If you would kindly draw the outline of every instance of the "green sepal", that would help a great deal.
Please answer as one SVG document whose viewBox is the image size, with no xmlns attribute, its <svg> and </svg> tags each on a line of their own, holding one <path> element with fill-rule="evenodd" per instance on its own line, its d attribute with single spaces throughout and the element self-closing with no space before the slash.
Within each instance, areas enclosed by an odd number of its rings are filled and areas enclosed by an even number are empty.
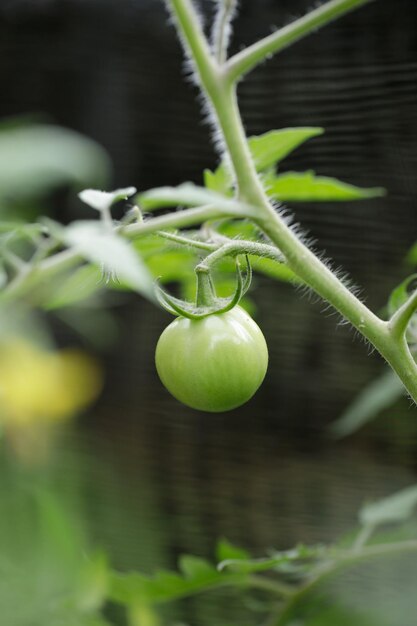
<svg viewBox="0 0 417 626">
<path fill-rule="evenodd" d="M 235 292 L 230 298 L 214 298 L 214 304 L 207 306 L 199 306 L 177 298 L 166 292 L 157 281 L 155 291 L 158 302 L 171 314 L 188 318 L 193 320 L 197 320 L 215 314 L 221 314 L 231 310 L 236 306 L 247 291 L 251 283 L 252 273 L 248 257 L 249 256 L 245 255 L 246 263 L 246 274 L 244 280 L 238 259 L 236 257 L 236 275 L 237 279 Z"/>
</svg>

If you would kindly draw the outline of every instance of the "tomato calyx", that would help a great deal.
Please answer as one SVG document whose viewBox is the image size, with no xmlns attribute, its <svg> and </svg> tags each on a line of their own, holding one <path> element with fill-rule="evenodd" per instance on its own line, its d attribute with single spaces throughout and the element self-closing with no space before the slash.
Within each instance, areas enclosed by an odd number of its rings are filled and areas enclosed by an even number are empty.
<svg viewBox="0 0 417 626">
<path fill-rule="evenodd" d="M 157 282 L 156 287 L 156 296 L 162 307 L 175 316 L 180 316 L 194 320 L 201 319 L 210 315 L 224 313 L 234 308 L 245 294 L 250 286 L 252 278 L 252 271 L 248 257 L 245 254 L 246 266 L 246 271 L 244 277 L 237 256 L 236 259 L 236 286 L 234 294 L 228 298 L 221 298 L 216 296 L 215 289 L 210 272 L 210 268 L 201 263 L 196 269 L 197 285 L 197 290 L 196 303 L 191 303 L 168 294 Z"/>
</svg>

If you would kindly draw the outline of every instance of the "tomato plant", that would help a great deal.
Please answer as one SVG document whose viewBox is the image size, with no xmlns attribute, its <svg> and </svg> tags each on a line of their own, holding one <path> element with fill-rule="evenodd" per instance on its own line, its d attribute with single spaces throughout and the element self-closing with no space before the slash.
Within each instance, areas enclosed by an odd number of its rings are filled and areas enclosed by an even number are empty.
<svg viewBox="0 0 417 626">
<path fill-rule="evenodd" d="M 170 393 L 181 402 L 193 408 L 210 412 L 228 411 L 241 405 L 251 398 L 262 383 L 266 373 L 268 362 L 268 352 L 265 339 L 259 327 L 241 307 L 237 306 L 230 311 L 219 314 L 210 315 L 201 319 L 176 318 L 162 333 L 156 348 L 156 367 L 161 380 Z"/>
</svg>

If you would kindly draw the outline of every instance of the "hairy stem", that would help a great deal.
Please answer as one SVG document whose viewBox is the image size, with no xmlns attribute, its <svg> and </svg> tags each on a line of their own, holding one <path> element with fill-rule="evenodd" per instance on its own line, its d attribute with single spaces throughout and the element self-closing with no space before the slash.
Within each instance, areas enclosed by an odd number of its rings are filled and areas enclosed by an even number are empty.
<svg viewBox="0 0 417 626">
<path fill-rule="evenodd" d="M 68 249 L 45 259 L 36 265 L 23 267 L 17 275 L 0 295 L 0 304 L 6 303 L 25 295 L 42 282 L 60 273 L 76 267 L 84 261 L 83 256 L 78 253 L 76 249 Z M 208 220 L 224 217 L 224 213 L 212 205 L 170 213 L 146 221 L 119 227 L 116 232 L 130 240 L 156 232 L 164 228 L 177 227 L 185 227 L 203 223 Z"/>
<path fill-rule="evenodd" d="M 191 0 L 169 0 L 180 33 L 185 41 L 186 48 L 193 58 L 202 88 L 212 106 L 234 170 L 238 199 L 255 207 L 258 213 L 253 219 L 285 256 L 287 264 L 307 285 L 328 302 L 368 340 L 372 343 L 397 373 L 410 395 L 417 401 L 417 366 L 405 341 L 399 341 L 393 336 L 388 323 L 379 318 L 363 304 L 333 272 L 306 246 L 280 217 L 269 201 L 258 176 L 250 153 L 237 102 L 235 84 L 238 74 L 225 73 L 214 61 L 199 23 Z M 293 32 L 292 42 L 347 11 L 363 4 L 365 0 L 332 0 L 298 22 L 298 30 Z M 268 43 L 259 43 L 248 58 L 257 63 L 265 52 L 271 53 L 281 49 L 275 45 L 280 36 L 277 32 Z"/>
<path fill-rule="evenodd" d="M 233 18 L 237 3 L 237 0 L 218 0 L 219 5 L 213 27 L 212 38 L 214 56 L 221 65 L 226 61 L 231 29 L 231 22 Z"/>
<path fill-rule="evenodd" d="M 301 39 L 312 32 L 347 13 L 369 2 L 371 0 L 331 0 L 301 18 L 282 28 L 265 38 L 243 50 L 229 60 L 226 67 L 228 79 L 233 84 L 267 58 Z"/>
<path fill-rule="evenodd" d="M 270 259 L 281 263 L 285 261 L 284 257 L 276 247 L 270 245 L 247 241 L 238 241 L 230 240 L 229 242 L 225 243 L 212 252 L 200 262 L 199 267 L 211 268 L 215 264 L 227 256 L 236 256 L 242 254 L 253 255 Z"/>
<path fill-rule="evenodd" d="M 198 240 L 168 232 L 162 231 L 157 231 L 157 235 L 172 242 L 185 247 L 190 247 L 203 250 L 208 252 L 212 252 L 218 250 L 218 245 Z"/>
</svg>

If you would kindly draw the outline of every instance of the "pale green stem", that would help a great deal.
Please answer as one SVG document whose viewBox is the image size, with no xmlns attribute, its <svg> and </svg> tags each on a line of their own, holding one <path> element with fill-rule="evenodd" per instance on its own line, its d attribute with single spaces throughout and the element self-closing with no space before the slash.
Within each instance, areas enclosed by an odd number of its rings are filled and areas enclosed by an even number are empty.
<svg viewBox="0 0 417 626">
<path fill-rule="evenodd" d="M 388 323 L 379 318 L 365 306 L 335 274 L 308 248 L 279 216 L 270 203 L 262 186 L 251 157 L 236 98 L 236 89 L 213 60 L 193 6 L 190 0 L 171 0 L 171 6 L 178 23 L 178 27 L 194 60 L 203 91 L 212 103 L 235 173 L 239 200 L 249 204 L 258 209 L 255 221 L 276 245 L 285 257 L 288 265 L 306 284 L 327 301 L 367 339 L 371 342 L 394 369 L 413 398 L 417 402 L 417 366 L 405 341 L 398 341 L 392 336 Z M 321 25 L 363 2 L 338 0 L 324 5 L 319 12 Z M 304 35 L 319 24 L 306 16 L 302 31 Z"/>
<path fill-rule="evenodd" d="M 367 524 L 361 528 L 356 537 L 352 547 L 352 552 L 360 552 L 369 540 L 374 532 L 376 528 L 373 524 Z"/>
<path fill-rule="evenodd" d="M 214 54 L 219 64 L 223 64 L 226 60 L 227 56 L 227 51 L 230 37 L 231 23 L 236 8 L 237 0 L 219 0 L 219 6 L 214 23 L 212 37 Z"/>
<path fill-rule="evenodd" d="M 69 270 L 83 262 L 84 257 L 72 248 L 54 255 L 33 266 L 26 266 L 22 270 L 0 295 L 0 304 L 6 303 L 26 294 L 30 290 L 43 281 L 62 272 Z M 213 219 L 224 217 L 224 213 L 220 211 L 213 204 L 202 207 L 175 212 L 154 218 L 146 222 L 142 222 L 120 227 L 115 231 L 129 239 L 133 239 L 156 232 L 163 228 L 192 226 Z"/>
<path fill-rule="evenodd" d="M 265 244 L 254 242 L 238 240 L 236 241 L 231 240 L 227 243 L 223 244 L 201 261 L 198 267 L 210 268 L 216 263 L 220 261 L 227 256 L 234 256 L 248 254 L 271 259 L 280 263 L 284 263 L 284 258 L 280 252 L 276 247 Z"/>
<path fill-rule="evenodd" d="M 254 589 L 257 589 L 272 593 L 278 596 L 284 597 L 291 597 L 295 591 L 294 587 L 285 583 L 262 576 L 256 575 L 252 575 L 249 580 L 249 586 Z"/>
<path fill-rule="evenodd" d="M 399 339 L 405 335 L 408 325 L 417 308 L 417 289 L 410 297 L 394 314 L 389 321 L 389 327 L 393 336 Z"/>
<path fill-rule="evenodd" d="M 300 18 L 275 32 L 269 36 L 250 46 L 229 59 L 226 66 L 228 80 L 233 84 L 263 61 L 274 54 L 296 42 L 332 21 L 353 10 L 369 2 L 371 0 L 331 0 Z"/>
<path fill-rule="evenodd" d="M 157 231 L 157 235 L 172 242 L 182 246 L 191 247 L 202 250 L 210 252 L 216 251 L 218 249 L 218 245 L 211 243 L 201 241 L 178 235 L 176 233 L 172 233 L 163 231 Z"/>
</svg>

